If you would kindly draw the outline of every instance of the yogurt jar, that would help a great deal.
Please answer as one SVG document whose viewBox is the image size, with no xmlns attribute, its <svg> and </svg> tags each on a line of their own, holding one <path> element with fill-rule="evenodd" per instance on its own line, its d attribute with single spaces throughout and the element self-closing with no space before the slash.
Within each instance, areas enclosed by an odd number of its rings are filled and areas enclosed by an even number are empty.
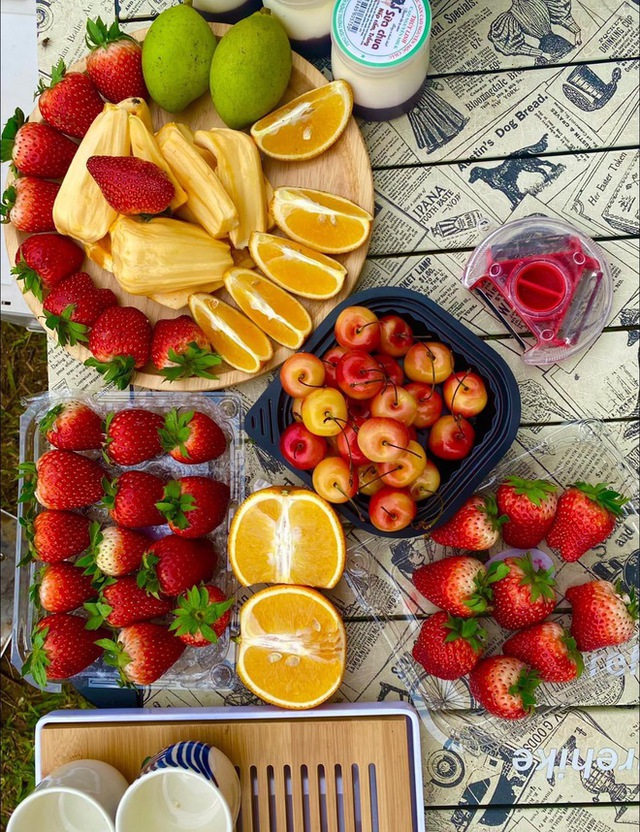
<svg viewBox="0 0 640 832">
<path fill-rule="evenodd" d="M 206 20 L 216 22 L 233 24 L 259 10 L 262 6 L 261 0 L 193 0 L 193 8 L 197 10 Z"/>
<path fill-rule="evenodd" d="M 315 57 L 328 56 L 331 50 L 331 26 L 332 16 L 336 0 L 263 0 L 263 5 L 271 11 L 283 25 L 291 43 L 292 49 L 308 57 Z"/>
<path fill-rule="evenodd" d="M 429 38 L 432 17 L 428 0 L 337 0 L 333 13 L 331 63 L 334 78 L 346 80 L 352 88 L 354 97 L 354 113 L 368 120 L 380 121 L 393 119 L 409 111 L 418 99 L 427 75 L 429 59 Z"/>
</svg>

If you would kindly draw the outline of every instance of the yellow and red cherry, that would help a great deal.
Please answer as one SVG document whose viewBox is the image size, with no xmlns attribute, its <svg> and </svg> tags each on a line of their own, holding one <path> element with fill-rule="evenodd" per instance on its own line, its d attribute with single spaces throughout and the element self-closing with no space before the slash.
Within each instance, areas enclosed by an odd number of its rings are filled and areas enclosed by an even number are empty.
<svg viewBox="0 0 640 832">
<path fill-rule="evenodd" d="M 387 388 L 378 393 L 371 402 L 371 416 L 377 417 L 391 418 L 401 422 L 407 426 L 413 425 L 417 413 L 418 405 L 412 394 L 402 387 L 388 386 Z"/>
<path fill-rule="evenodd" d="M 384 487 L 384 483 L 383 479 L 378 473 L 376 464 L 371 462 L 358 468 L 359 488 L 359 493 L 367 496 L 371 496 Z"/>
<path fill-rule="evenodd" d="M 347 502 L 356 495 L 358 488 L 358 475 L 355 469 L 350 467 L 348 463 L 341 457 L 329 457 L 322 460 L 314 469 L 312 477 L 313 487 L 318 494 L 329 502 L 338 504 Z"/>
<path fill-rule="evenodd" d="M 393 358 L 391 356 L 380 353 L 376 353 L 372 356 L 377 361 L 384 372 L 389 383 L 401 386 L 404 384 L 404 373 L 402 368 L 398 362 Z"/>
<path fill-rule="evenodd" d="M 410 493 L 414 500 L 419 501 L 426 499 L 434 495 L 440 486 L 440 474 L 436 466 L 431 460 L 427 460 L 425 467 L 422 471 L 409 487 Z"/>
<path fill-rule="evenodd" d="M 417 412 L 413 424 L 418 429 L 424 429 L 429 427 L 435 423 L 441 416 L 443 408 L 443 402 L 442 397 L 437 389 L 428 384 L 421 382 L 412 382 L 406 385 L 404 389 L 413 396 L 417 404 Z"/>
<path fill-rule="evenodd" d="M 328 448 L 326 440 L 322 437 L 312 434 L 302 423 L 292 423 L 282 433 L 279 442 L 279 448 L 282 455 L 292 467 L 302 470 L 308 470 L 314 468 L 326 456 Z"/>
<path fill-rule="evenodd" d="M 346 308 L 339 314 L 334 327 L 334 334 L 339 345 L 347 349 L 361 349 L 367 352 L 372 352 L 378 348 L 380 341 L 380 326 L 376 314 L 368 308 L 360 306 L 351 306 Z"/>
<path fill-rule="evenodd" d="M 348 350 L 340 359 L 336 369 L 336 380 L 341 391 L 348 397 L 356 400 L 373 398 L 384 386 L 385 380 L 383 372 L 378 364 L 370 354 L 362 350 Z"/>
<path fill-rule="evenodd" d="M 381 531 L 388 532 L 397 532 L 407 527 L 415 518 L 417 511 L 417 505 L 407 489 L 397 489 L 386 485 L 371 497 L 369 505 L 369 516 L 372 524 Z"/>
<path fill-rule="evenodd" d="M 420 444 L 415 441 L 410 441 L 406 450 L 393 462 L 377 463 L 377 469 L 385 484 L 397 488 L 403 488 L 411 485 L 424 469 L 427 462 L 426 453 Z"/>
<path fill-rule="evenodd" d="M 464 417 L 448 414 L 441 417 L 431 428 L 428 439 L 428 447 L 433 455 L 445 460 L 460 460 L 467 456 L 473 447 L 475 438 L 475 432 L 473 427 Z"/>
<path fill-rule="evenodd" d="M 410 380 L 432 384 L 442 383 L 454 370 L 454 360 L 452 351 L 446 346 L 439 342 L 425 342 L 412 345 L 406 355 L 404 362 L 404 372 Z"/>
<path fill-rule="evenodd" d="M 478 415 L 486 406 L 488 401 L 487 389 L 483 380 L 477 373 L 470 372 L 455 372 L 446 379 L 443 386 L 443 392 L 445 403 L 453 415 L 459 414 L 467 418 Z"/>
<path fill-rule="evenodd" d="M 390 418 L 371 417 L 360 426 L 358 433 L 358 445 L 366 457 L 373 462 L 395 461 L 408 446 L 409 440 L 408 428 L 403 424 Z"/>
<path fill-rule="evenodd" d="M 325 366 L 319 358 L 311 353 L 300 352 L 290 356 L 283 364 L 280 371 L 280 380 L 283 388 L 291 397 L 306 397 L 312 390 L 323 387 L 325 379 Z"/>
<path fill-rule="evenodd" d="M 302 422 L 302 408 L 304 400 L 304 397 L 294 397 L 292 401 L 292 415 L 295 422 Z"/>
<path fill-rule="evenodd" d="M 379 349 L 381 353 L 395 357 L 400 357 L 405 355 L 413 343 L 414 339 L 412 330 L 409 324 L 398 315 L 388 315 L 380 318 L 380 344 Z"/>
<path fill-rule="evenodd" d="M 370 461 L 363 453 L 359 447 L 357 436 L 358 436 L 357 429 L 352 423 L 348 423 L 340 433 L 335 437 L 336 441 L 336 447 L 340 455 L 348 462 L 356 466 L 366 465 Z"/>
<path fill-rule="evenodd" d="M 338 345 L 335 345 L 328 350 L 322 357 L 322 361 L 325 367 L 325 386 L 333 387 L 337 389 L 338 385 L 336 377 L 336 370 L 338 362 L 347 351 L 345 348 Z"/>
<path fill-rule="evenodd" d="M 345 399 L 340 391 L 328 387 L 314 390 L 306 396 L 302 412 L 303 423 L 310 432 L 318 436 L 330 437 L 339 434 L 347 421 L 347 407 Z"/>
</svg>

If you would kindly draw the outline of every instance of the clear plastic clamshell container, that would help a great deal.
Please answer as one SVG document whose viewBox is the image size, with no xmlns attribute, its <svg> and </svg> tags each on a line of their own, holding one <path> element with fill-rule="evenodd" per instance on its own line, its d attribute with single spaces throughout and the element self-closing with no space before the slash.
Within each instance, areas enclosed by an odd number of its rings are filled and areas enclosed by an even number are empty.
<svg viewBox="0 0 640 832">
<path fill-rule="evenodd" d="M 243 456 L 241 448 L 241 401 L 239 395 L 227 392 L 201 393 L 171 393 L 136 391 L 117 393 L 104 391 L 90 396 L 79 392 L 47 393 L 26 400 L 27 408 L 20 419 L 20 462 L 36 461 L 50 447 L 37 425 L 50 408 L 63 401 L 74 400 L 83 401 L 103 417 L 109 412 L 132 408 L 143 408 L 162 414 L 176 407 L 181 411 L 200 410 L 208 415 L 221 427 L 227 439 L 227 447 L 223 455 L 211 462 L 193 465 L 181 464 L 166 454 L 135 466 L 103 465 L 114 477 L 126 470 L 144 470 L 168 479 L 189 475 L 211 476 L 228 484 L 230 489 L 230 503 L 226 520 L 210 534 L 218 553 L 218 564 L 211 582 L 218 586 L 230 597 L 236 593 L 237 585 L 226 556 L 226 545 L 229 527 L 234 510 L 245 497 Z M 236 626 L 237 611 L 233 610 L 230 627 L 216 643 L 204 648 L 187 647 L 179 660 L 151 688 L 230 690 L 235 686 L 235 643 L 230 636 Z M 11 661 L 20 670 L 31 650 L 31 632 L 36 621 L 46 613 L 39 613 L 30 600 L 29 589 L 41 562 L 18 566 L 28 547 L 25 531 L 20 524 L 17 534 L 13 632 Z M 118 688 L 118 672 L 99 660 L 72 679 L 76 685 L 88 687 Z M 113 524 L 106 510 L 97 504 L 80 512 L 103 524 Z M 157 526 L 143 531 L 156 539 L 169 533 L 169 526 Z M 98 460 L 102 454 L 96 450 L 82 453 Z M 45 690 L 60 691 L 60 685 L 52 682 Z M 20 504 L 18 510 L 19 519 L 24 515 L 25 506 Z M 73 614 L 83 614 L 81 609 Z"/>
</svg>

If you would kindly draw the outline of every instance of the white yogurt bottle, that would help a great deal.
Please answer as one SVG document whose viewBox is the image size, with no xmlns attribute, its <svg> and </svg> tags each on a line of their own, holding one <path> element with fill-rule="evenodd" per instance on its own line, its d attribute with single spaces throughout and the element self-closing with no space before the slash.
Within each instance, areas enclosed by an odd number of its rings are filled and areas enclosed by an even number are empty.
<svg viewBox="0 0 640 832">
<path fill-rule="evenodd" d="M 353 89 L 355 114 L 372 121 L 390 120 L 408 112 L 416 102 L 426 79 L 429 60 L 429 39 L 432 17 L 428 0 L 337 0 L 333 13 L 331 63 L 334 78 L 346 80 Z"/>
<path fill-rule="evenodd" d="M 328 56 L 331 49 L 331 25 L 332 15 L 336 0 L 263 0 L 263 5 L 271 11 L 283 25 L 289 38 L 293 50 L 309 57 L 315 57 Z"/>
<path fill-rule="evenodd" d="M 243 18 L 259 10 L 262 6 L 261 0 L 193 0 L 193 8 L 197 10 L 206 20 L 210 21 L 233 24 Z"/>
</svg>

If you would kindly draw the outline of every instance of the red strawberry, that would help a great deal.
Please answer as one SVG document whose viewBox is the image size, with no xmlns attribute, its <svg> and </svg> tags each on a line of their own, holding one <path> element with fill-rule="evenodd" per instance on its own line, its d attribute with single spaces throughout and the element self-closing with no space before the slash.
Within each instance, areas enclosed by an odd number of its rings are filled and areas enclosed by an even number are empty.
<svg viewBox="0 0 640 832">
<path fill-rule="evenodd" d="M 144 622 L 130 625 L 119 632 L 117 642 L 106 639 L 99 640 L 98 645 L 105 649 L 105 662 L 118 669 L 122 684 L 150 685 L 166 673 L 182 654 L 185 648 L 184 644 L 164 627 L 151 623 Z"/>
<path fill-rule="evenodd" d="M 1 223 L 11 222 L 15 229 L 28 233 L 52 232 L 56 231 L 53 216 L 53 204 L 60 188 L 58 183 L 47 180 L 28 177 L 23 177 L 16 180 L 4 191 L 0 208 Z"/>
<path fill-rule="evenodd" d="M 555 581 L 552 576 L 553 569 L 536 568 L 529 551 L 521 557 L 508 557 L 503 561 L 492 564 L 488 571 L 489 576 L 494 576 L 500 569 L 500 563 L 507 567 L 508 573 L 493 583 L 493 616 L 500 625 L 507 629 L 520 629 L 543 620 L 552 612 L 556 605 Z"/>
<path fill-rule="evenodd" d="M 84 259 L 84 251 L 71 239 L 55 233 L 47 233 L 28 237 L 17 250 L 15 265 L 11 272 L 18 280 L 24 280 L 24 289 L 31 292 L 40 301 L 43 297 L 43 287 L 51 289 L 62 280 L 80 269 Z"/>
<path fill-rule="evenodd" d="M 207 539 L 188 540 L 174 535 L 168 535 L 151 544 L 144 556 L 142 567 L 138 575 L 138 586 L 157 597 L 161 594 L 168 596 L 175 597 L 186 590 L 210 578 L 217 564 L 217 554 L 211 541 Z"/>
<path fill-rule="evenodd" d="M 572 681 L 580 676 L 584 668 L 582 656 L 577 649 L 575 639 L 558 623 L 547 621 L 517 632 L 506 641 L 502 648 L 504 655 L 516 658 L 535 669 L 539 674 L 542 681 L 559 683 Z"/>
<path fill-rule="evenodd" d="M 209 584 L 202 586 L 194 586 L 178 597 L 177 602 L 178 606 L 173 611 L 175 618 L 168 629 L 175 630 L 175 634 L 185 645 L 195 647 L 205 647 L 217 641 L 223 634 L 229 624 L 233 599 L 227 599 L 221 589 L 214 585 Z"/>
<path fill-rule="evenodd" d="M 96 182 L 109 205 L 120 214 L 129 215 L 157 215 L 166 210 L 175 195 L 175 189 L 166 172 L 153 163 L 133 156 L 120 157 L 110 156 L 92 156 L 87 161 L 87 169 Z"/>
<path fill-rule="evenodd" d="M 88 366 L 93 367 L 104 376 L 105 382 L 113 382 L 118 389 L 125 389 L 129 383 L 133 370 L 143 367 L 149 359 L 150 345 L 152 334 L 152 327 L 147 317 L 136 307 L 113 307 L 105 310 L 95 322 L 89 335 L 88 346 L 94 357 L 84 362 Z"/>
<path fill-rule="evenodd" d="M 492 592 L 489 584 L 507 574 L 507 568 L 495 569 L 490 579 L 483 564 L 478 560 L 470 556 L 453 556 L 424 565 L 414 572 L 412 578 L 414 585 L 424 597 L 436 606 L 455 616 L 466 618 L 486 612 L 490 607 Z"/>
<path fill-rule="evenodd" d="M 437 544 L 475 551 L 482 551 L 490 548 L 498 541 L 500 528 L 504 518 L 498 516 L 495 498 L 489 496 L 474 495 L 466 501 L 450 520 L 431 532 L 432 538 Z"/>
<path fill-rule="evenodd" d="M 126 575 L 140 567 L 143 555 L 150 543 L 149 538 L 144 535 L 128 529 L 116 526 L 112 526 L 101 529 L 98 523 L 92 524 L 90 545 L 87 552 L 77 561 L 77 565 L 85 568 L 85 574 L 91 575 L 94 581 L 101 579 L 105 575 L 117 577 Z"/>
<path fill-rule="evenodd" d="M 211 461 L 221 456 L 226 449 L 226 438 L 221 428 L 205 413 L 198 411 L 191 411 L 179 413 L 177 409 L 172 409 L 166 414 L 163 428 L 160 432 L 163 447 L 176 461 L 187 464 L 197 464 Z"/>
<path fill-rule="evenodd" d="M 108 414 L 105 423 L 106 432 L 105 453 L 107 460 L 123 466 L 135 465 L 162 454 L 163 450 L 160 438 L 160 431 L 164 424 L 164 417 L 152 411 L 139 408 L 131 408 Z"/>
<path fill-rule="evenodd" d="M 165 519 L 156 507 L 156 503 L 162 499 L 164 488 L 164 481 L 159 477 L 145 471 L 129 471 L 122 474 L 110 483 L 105 483 L 105 496 L 102 504 L 107 508 L 112 519 L 119 525 L 126 528 L 138 528 L 165 524 Z"/>
<path fill-rule="evenodd" d="M 438 612 L 424 621 L 412 652 L 414 659 L 423 666 L 424 670 L 431 675 L 441 679 L 451 680 L 460 678 L 470 672 L 477 663 L 483 652 L 483 644 L 486 634 L 477 619 L 467 619 L 449 616 L 446 612 Z"/>
<path fill-rule="evenodd" d="M 36 463 L 22 463 L 19 467 L 20 472 L 27 478 L 19 502 L 26 502 L 34 496 L 43 507 L 51 509 L 74 509 L 92 505 L 100 500 L 104 494 L 103 478 L 106 482 L 105 473 L 101 466 L 92 459 L 71 451 L 55 449 L 44 453 Z M 32 479 L 36 475 L 36 484 Z"/>
<path fill-rule="evenodd" d="M 90 50 L 86 63 L 86 71 L 99 91 L 107 100 L 116 104 L 125 99 L 135 97 L 146 99 L 148 94 L 142 71 L 142 49 L 140 44 L 128 35 L 121 31 L 117 20 L 108 28 L 99 16 L 95 21 L 87 20 L 85 41 Z"/>
<path fill-rule="evenodd" d="M 220 525 L 226 516 L 230 495 L 229 487 L 224 483 L 205 476 L 186 476 L 170 482 L 165 486 L 163 500 L 157 503 L 157 507 L 167 519 L 171 531 L 178 536 L 188 538 L 198 538 L 208 534 Z"/>
<path fill-rule="evenodd" d="M 607 581 L 598 580 L 571 587 L 566 591 L 566 597 L 573 609 L 571 632 L 580 651 L 590 651 L 609 646 L 614 646 L 628 641 L 633 635 L 638 617 L 638 599 L 634 587 L 629 592 L 619 581 L 615 586 Z"/>
<path fill-rule="evenodd" d="M 194 376 L 216 379 L 216 375 L 211 372 L 211 368 L 221 363 L 221 357 L 211 350 L 211 346 L 204 332 L 189 315 L 183 315 L 176 318 L 159 320 L 155 325 L 151 349 L 151 361 L 164 377 L 171 381 Z"/>
<path fill-rule="evenodd" d="M 27 555 L 21 560 L 20 564 L 27 563 L 32 560 L 39 560 L 46 563 L 52 563 L 59 562 L 83 552 L 90 544 L 90 522 L 88 518 L 82 515 L 67 511 L 51 510 L 44 510 L 34 516 L 32 512 L 27 512 L 20 520 L 21 525 L 25 528 L 25 533 L 30 546 Z"/>
<path fill-rule="evenodd" d="M 577 482 L 561 495 L 553 524 L 546 537 L 548 545 L 556 551 L 564 561 L 575 562 L 586 552 L 608 538 L 615 527 L 617 518 L 622 514 L 622 508 L 629 500 L 612 489 L 605 483 L 599 483 L 593 486 L 583 482 Z"/>
<path fill-rule="evenodd" d="M 60 60 L 58 64 L 52 68 L 51 83 L 47 86 L 42 80 L 38 88 L 40 113 L 46 122 L 67 135 L 79 138 L 84 136 L 95 118 L 102 112 L 104 103 L 90 77 L 84 73 L 76 72 L 67 73 L 64 61 Z"/>
<path fill-rule="evenodd" d="M 14 169 L 24 176 L 31 176 L 39 178 L 59 179 L 64 177 L 79 146 L 46 123 L 30 122 L 26 119 L 21 109 L 17 108 L 13 116 L 9 119 L 2 132 L 1 162 L 11 161 Z"/>
<path fill-rule="evenodd" d="M 100 416 L 87 405 L 80 401 L 66 401 L 54 406 L 47 413 L 39 422 L 39 428 L 49 443 L 60 449 L 80 451 L 85 450 L 98 449 L 102 447 L 103 437 L 102 420 Z"/>
<path fill-rule="evenodd" d="M 536 701 L 534 692 L 540 681 L 537 672 L 518 659 L 504 656 L 494 656 L 480 660 L 470 674 L 470 690 L 476 701 L 490 713 L 504 719 L 522 719 L 534 710 Z"/>
<path fill-rule="evenodd" d="M 117 628 L 128 626 L 134 623 L 162 617 L 170 612 L 174 605 L 172 599 L 155 597 L 146 592 L 137 585 L 136 576 L 130 575 L 119 578 L 112 583 L 104 586 L 101 597 L 94 603 L 88 603 L 84 605 L 90 616 L 87 623 L 87 629 L 94 629 L 102 625 L 105 621 L 111 626 Z"/>
<path fill-rule="evenodd" d="M 87 331 L 107 308 L 117 306 L 118 301 L 116 295 L 109 289 L 96 287 L 88 273 L 79 272 L 67 277 L 51 290 L 44 302 L 45 320 L 47 327 L 57 333 L 59 344 L 64 345 L 87 341 Z"/>
<path fill-rule="evenodd" d="M 44 567 L 36 583 L 32 589 L 37 590 L 37 594 L 41 607 L 51 613 L 59 613 L 70 612 L 78 608 L 97 595 L 97 591 L 92 585 L 91 577 L 84 574 L 82 568 L 68 561 L 61 561 Z"/>
<path fill-rule="evenodd" d="M 94 643 L 96 639 L 106 637 L 109 633 L 104 629 L 97 632 L 90 632 L 85 629 L 85 619 L 76 615 L 65 613 L 57 613 L 46 616 L 35 625 L 31 636 L 32 650 L 21 671 L 23 676 L 30 674 L 37 685 L 43 689 L 48 682 L 67 679 L 81 672 L 98 659 L 102 653 L 102 648 Z"/>
<path fill-rule="evenodd" d="M 542 541 L 554 521 L 558 500 L 555 486 L 546 480 L 527 480 L 512 476 L 499 486 L 496 496 L 498 511 L 507 518 L 502 527 L 502 535 L 505 543 L 515 548 L 528 549 L 536 546 Z"/>
</svg>

